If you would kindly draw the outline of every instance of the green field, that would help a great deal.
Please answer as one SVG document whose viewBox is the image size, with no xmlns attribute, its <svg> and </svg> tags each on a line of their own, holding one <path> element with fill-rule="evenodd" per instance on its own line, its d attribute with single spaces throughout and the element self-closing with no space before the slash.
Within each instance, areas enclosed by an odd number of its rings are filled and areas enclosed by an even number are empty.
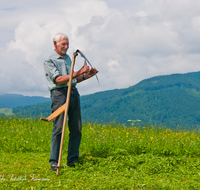
<svg viewBox="0 0 200 190">
<path fill-rule="evenodd" d="M 50 150 L 50 143 L 52 123 L 48 123 L 34 119 L 22 119 L 14 117 L 8 118 L 2 117 L 0 120 L 0 127 L 1 131 L 0 136 L 0 189 L 98 189 L 193 189 L 200 189 L 200 139 L 199 129 L 190 131 L 175 129 L 177 130 L 171 130 L 164 127 L 150 126 L 141 127 L 137 125 L 133 125 L 129 127 L 121 126 L 114 124 L 97 124 L 87 123 L 83 125 L 82 135 L 82 140 L 80 150 L 80 165 L 74 169 L 66 166 L 68 131 L 66 133 L 63 151 L 60 175 L 58 177 L 56 173 L 51 171 L 48 162 Z"/>
</svg>

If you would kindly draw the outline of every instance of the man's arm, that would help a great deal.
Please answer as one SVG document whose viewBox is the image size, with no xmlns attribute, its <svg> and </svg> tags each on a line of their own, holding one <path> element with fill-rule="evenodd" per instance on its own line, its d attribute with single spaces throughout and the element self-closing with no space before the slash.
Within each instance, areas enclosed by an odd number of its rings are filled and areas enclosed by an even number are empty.
<svg viewBox="0 0 200 190">
<path fill-rule="evenodd" d="M 85 65 L 80 69 L 80 70 L 73 73 L 73 79 L 76 78 L 76 79 L 80 77 L 80 79 L 82 75 L 88 72 L 89 72 L 89 66 Z M 70 75 L 65 75 L 61 76 L 57 76 L 55 80 L 55 81 L 58 85 L 62 85 L 67 83 L 68 82 L 69 82 Z M 77 81 L 78 83 L 78 80 Z"/>
</svg>

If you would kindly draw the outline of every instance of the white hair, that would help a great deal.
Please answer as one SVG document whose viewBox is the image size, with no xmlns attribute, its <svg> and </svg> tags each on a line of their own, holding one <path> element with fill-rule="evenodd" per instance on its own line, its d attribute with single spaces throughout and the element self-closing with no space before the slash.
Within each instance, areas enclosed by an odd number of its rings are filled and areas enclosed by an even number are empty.
<svg viewBox="0 0 200 190">
<path fill-rule="evenodd" d="M 68 40 L 68 36 L 66 34 L 62 33 L 57 33 L 53 38 L 53 43 L 55 40 L 58 45 L 61 37 L 63 37 L 61 38 L 66 37 Z"/>
</svg>

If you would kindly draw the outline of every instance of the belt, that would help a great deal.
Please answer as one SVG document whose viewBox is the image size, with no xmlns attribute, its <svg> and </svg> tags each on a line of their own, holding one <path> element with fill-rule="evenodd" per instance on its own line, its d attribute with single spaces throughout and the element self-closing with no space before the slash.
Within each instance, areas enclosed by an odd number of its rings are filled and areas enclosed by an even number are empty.
<svg viewBox="0 0 200 190">
<path fill-rule="evenodd" d="M 57 88 L 50 90 L 51 91 L 58 89 L 61 89 L 68 90 L 68 86 L 65 87 Z M 71 89 L 75 90 L 76 88 L 76 86 L 71 86 Z"/>
<path fill-rule="evenodd" d="M 60 89 L 63 89 L 68 90 L 68 86 L 67 87 L 63 87 Z M 71 86 L 71 89 L 76 89 L 76 86 Z"/>
</svg>

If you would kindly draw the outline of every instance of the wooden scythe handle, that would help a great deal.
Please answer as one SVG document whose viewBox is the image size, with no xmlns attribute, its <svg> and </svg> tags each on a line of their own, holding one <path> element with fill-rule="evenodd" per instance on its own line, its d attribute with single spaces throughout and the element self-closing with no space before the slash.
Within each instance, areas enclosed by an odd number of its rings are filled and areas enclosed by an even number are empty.
<svg viewBox="0 0 200 190">
<path fill-rule="evenodd" d="M 68 86 L 67 96 L 66 101 L 66 105 L 64 114 L 64 118 L 62 132 L 60 147 L 59 160 L 58 159 L 57 171 L 57 175 L 59 175 L 59 173 L 61 162 L 62 152 L 64 139 L 66 124 L 67 117 L 68 111 L 70 100 L 71 88 L 72 84 L 73 72 L 75 63 L 75 59 L 77 55 L 77 52 L 74 52 L 72 60 L 70 75 Z"/>
</svg>

